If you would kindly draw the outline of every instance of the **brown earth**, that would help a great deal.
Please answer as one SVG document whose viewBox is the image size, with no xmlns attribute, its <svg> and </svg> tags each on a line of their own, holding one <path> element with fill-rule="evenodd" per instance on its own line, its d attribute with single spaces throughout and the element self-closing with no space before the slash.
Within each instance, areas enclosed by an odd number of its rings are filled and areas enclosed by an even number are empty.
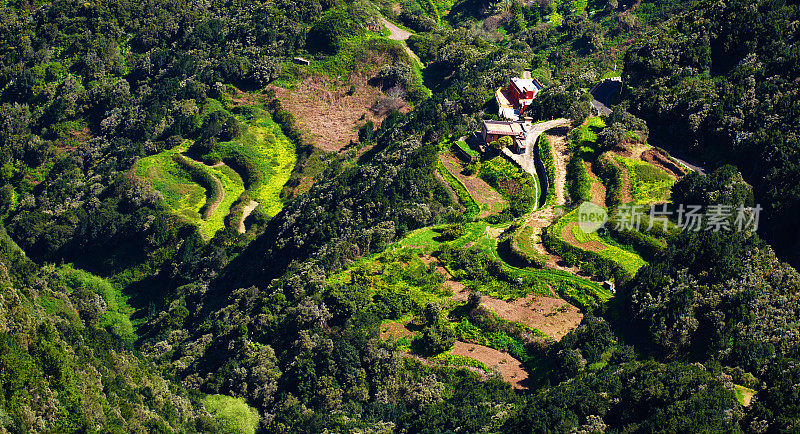
<svg viewBox="0 0 800 434">
<path fill-rule="evenodd" d="M 555 340 L 559 340 L 568 333 L 579 325 L 583 316 L 578 309 L 562 299 L 555 297 L 547 297 L 530 294 L 526 296 L 509 302 L 486 296 L 482 297 L 481 305 L 490 309 L 501 318 L 510 321 L 514 321 L 539 330 Z"/>
<path fill-rule="evenodd" d="M 643 152 L 641 155 L 642 160 L 658 167 L 666 172 L 674 178 L 679 178 L 686 175 L 686 170 L 669 159 L 668 155 L 659 149 L 652 148 Z"/>
<path fill-rule="evenodd" d="M 588 162 L 585 162 L 586 168 L 590 178 L 592 179 L 591 194 L 591 202 L 602 207 L 606 207 L 606 201 L 605 203 L 606 193 L 606 187 L 599 178 L 594 172 L 592 168 L 592 163 Z"/>
<path fill-rule="evenodd" d="M 528 389 L 523 383 L 528 379 L 529 374 L 521 362 L 508 354 L 485 346 L 457 341 L 449 354 L 471 358 L 483 363 L 489 368 L 497 368 L 505 381 L 511 384 L 514 389 Z"/>
<path fill-rule="evenodd" d="M 593 241 L 581 243 L 577 240 L 572 232 L 573 227 L 577 226 L 578 222 L 570 222 L 563 227 L 561 234 L 563 239 L 569 243 L 577 247 L 585 250 L 597 252 L 605 249 L 606 247 L 601 243 L 597 241 Z"/>
<path fill-rule="evenodd" d="M 413 332 L 407 329 L 404 325 L 400 323 L 393 323 L 385 323 L 380 326 L 380 336 L 381 340 L 385 340 L 392 339 L 397 340 L 404 337 L 413 337 Z"/>
<path fill-rule="evenodd" d="M 556 174 L 556 178 L 553 183 L 553 186 L 556 190 L 556 196 L 555 205 L 557 206 L 565 204 L 566 168 L 569 158 L 567 134 L 570 130 L 566 127 L 560 127 L 549 131 L 547 136 L 551 145 L 551 150 L 555 164 Z"/>
<path fill-rule="evenodd" d="M 380 102 L 390 99 L 399 105 L 400 112 L 406 113 L 411 110 L 400 98 L 388 98 L 378 88 L 368 85 L 369 74 L 352 73 L 348 84 L 343 84 L 337 80 L 324 76 L 314 76 L 306 78 L 293 89 L 286 89 L 272 85 L 266 87 L 273 90 L 287 111 L 294 115 L 299 127 L 316 146 L 327 151 L 338 151 L 358 139 L 357 129 L 368 120 L 372 120 L 377 128 L 388 113 L 376 113 L 371 110 Z M 371 71 L 375 72 L 384 62 L 382 57 L 376 56 L 372 60 L 375 64 Z M 350 84 L 355 85 L 355 93 L 348 95 Z"/>
<path fill-rule="evenodd" d="M 480 205 L 486 205 L 487 210 L 483 210 L 479 213 L 478 218 L 483 218 L 496 213 L 500 212 L 507 207 L 507 203 L 503 197 L 498 192 L 477 176 L 467 176 L 462 173 L 463 166 L 460 160 L 451 153 L 440 153 L 440 159 L 447 170 L 463 183 L 474 200 Z"/>
<path fill-rule="evenodd" d="M 481 305 L 489 308 L 501 318 L 510 321 L 518 322 L 541 331 L 556 340 L 560 339 L 579 324 L 583 316 L 578 309 L 562 299 L 555 297 L 547 297 L 530 294 L 528 296 L 510 301 L 506 301 L 483 295 Z M 434 263 L 438 272 L 445 276 L 446 280 L 444 285 L 454 291 L 453 299 L 462 302 L 467 301 L 471 290 L 460 282 L 455 281 L 447 270 L 433 257 L 425 256 L 421 258 L 426 264 Z"/>
</svg>

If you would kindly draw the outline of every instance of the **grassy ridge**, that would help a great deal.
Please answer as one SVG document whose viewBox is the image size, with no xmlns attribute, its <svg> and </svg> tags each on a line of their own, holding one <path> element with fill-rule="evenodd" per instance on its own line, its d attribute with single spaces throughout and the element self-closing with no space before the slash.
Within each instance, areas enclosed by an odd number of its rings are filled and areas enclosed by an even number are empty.
<svg viewBox="0 0 800 434">
<path fill-rule="evenodd" d="M 186 142 L 174 148 L 139 160 L 135 167 L 135 174 L 141 178 L 147 180 L 155 190 L 161 193 L 167 206 L 178 215 L 197 223 L 201 218 L 200 212 L 206 201 L 206 193 L 204 188 L 197 184 L 185 170 L 174 160 L 174 156 L 179 154 L 187 149 L 190 142 Z"/>
<path fill-rule="evenodd" d="M 280 196 L 280 192 L 288 180 L 297 161 L 296 147 L 282 132 L 279 125 L 273 121 L 271 117 L 264 107 L 258 106 L 239 107 L 239 116 L 247 125 L 247 130 L 239 137 L 232 141 L 220 143 L 220 152 L 223 159 L 237 159 L 244 160 L 245 164 L 232 164 L 236 166 L 242 166 L 253 173 L 242 174 L 248 181 L 247 190 L 251 197 L 259 203 L 262 211 L 272 217 L 283 209 L 283 202 Z"/>
<path fill-rule="evenodd" d="M 642 161 L 634 160 L 623 157 L 618 157 L 617 160 L 623 164 L 627 169 L 631 184 L 631 193 L 636 202 L 645 204 L 655 202 L 669 201 L 671 194 L 671 187 L 675 184 L 675 180 L 662 170 L 652 164 Z"/>
<path fill-rule="evenodd" d="M 188 141 L 179 146 L 139 160 L 135 168 L 136 175 L 145 180 L 157 191 L 161 193 L 168 208 L 176 214 L 197 225 L 203 238 L 210 239 L 218 231 L 224 227 L 224 220 L 232 205 L 244 191 L 244 185 L 240 176 L 227 166 L 211 167 L 184 157 L 181 153 L 188 148 Z M 217 179 L 222 186 L 222 190 L 217 192 L 215 188 L 205 188 L 197 182 L 202 177 L 205 185 L 216 185 Z M 208 209 L 207 205 L 218 200 L 221 202 L 215 209 Z"/>
</svg>

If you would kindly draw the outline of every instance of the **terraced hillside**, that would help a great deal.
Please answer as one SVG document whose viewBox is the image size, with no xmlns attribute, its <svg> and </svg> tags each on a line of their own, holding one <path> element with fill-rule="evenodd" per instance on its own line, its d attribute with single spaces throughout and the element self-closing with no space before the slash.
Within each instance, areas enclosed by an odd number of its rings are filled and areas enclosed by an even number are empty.
<svg viewBox="0 0 800 434">
<path fill-rule="evenodd" d="M 193 159 L 186 155 L 193 143 L 188 141 L 157 154 L 140 159 L 134 169 L 134 173 L 146 182 L 163 197 L 165 205 L 175 214 L 198 226 L 201 235 L 208 240 L 226 225 L 226 217 L 231 216 L 228 223 L 240 232 L 244 231 L 244 221 L 250 212 L 261 212 L 268 217 L 273 217 L 284 205 L 279 193 L 288 180 L 297 160 L 295 145 L 282 133 L 279 125 L 273 121 L 266 109 L 261 104 L 236 107 L 235 116 L 242 124 L 242 133 L 233 140 L 219 143 L 219 147 L 213 159 L 222 160 L 209 164 Z M 220 106 L 215 108 L 225 110 Z"/>
</svg>

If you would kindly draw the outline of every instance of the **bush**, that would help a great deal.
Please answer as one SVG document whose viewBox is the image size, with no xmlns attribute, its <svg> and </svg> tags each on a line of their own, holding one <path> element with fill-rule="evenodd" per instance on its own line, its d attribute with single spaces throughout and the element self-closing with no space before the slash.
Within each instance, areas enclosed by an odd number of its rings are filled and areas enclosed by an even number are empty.
<svg viewBox="0 0 800 434">
<path fill-rule="evenodd" d="M 592 181 L 589 176 L 584 163 L 583 159 L 577 156 L 573 156 L 570 160 L 566 168 L 567 184 L 569 195 L 573 202 L 578 203 L 591 200 L 591 189 Z"/>
<path fill-rule="evenodd" d="M 422 336 L 416 339 L 414 343 L 415 351 L 423 355 L 429 356 L 442 353 L 451 349 L 455 343 L 456 337 L 455 332 L 451 326 L 443 322 L 439 322 L 435 324 L 428 326 L 423 329 Z"/>
<path fill-rule="evenodd" d="M 537 146 L 543 166 L 545 167 L 548 179 L 550 181 L 551 185 L 546 194 L 544 204 L 551 205 L 555 202 L 556 193 L 554 188 L 554 183 L 556 176 L 556 170 L 550 144 L 545 134 L 541 134 L 539 138 Z M 542 199 L 540 196 L 540 202 Z"/>
<path fill-rule="evenodd" d="M 219 427 L 219 432 L 226 433 L 233 433 L 254 434 L 258 428 L 259 422 L 259 415 L 257 410 L 247 405 L 243 398 L 235 398 L 223 395 L 208 395 L 202 401 L 209 413 L 213 416 Z"/>
</svg>

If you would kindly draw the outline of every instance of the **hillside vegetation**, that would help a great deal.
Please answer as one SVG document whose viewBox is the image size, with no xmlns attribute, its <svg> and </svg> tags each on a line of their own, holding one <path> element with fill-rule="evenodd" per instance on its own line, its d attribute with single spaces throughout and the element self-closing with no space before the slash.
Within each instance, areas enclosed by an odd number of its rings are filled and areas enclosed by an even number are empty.
<svg viewBox="0 0 800 434">
<path fill-rule="evenodd" d="M 798 238 L 790 217 L 797 206 L 798 6 L 785 0 L 701 2 L 691 0 L 496 2 L 472 0 L 216 1 L 0 1 L 0 368 L 0 432 L 355 432 L 794 432 L 800 428 L 797 271 L 780 260 Z M 446 167 L 450 143 L 472 143 L 482 120 L 497 118 L 496 91 L 527 70 L 545 86 L 524 113 L 534 120 L 570 119 L 538 148 L 549 178 L 571 194 L 548 189 L 493 148 L 469 155 L 465 176 Z M 576 230 L 576 206 L 589 195 L 616 217 L 629 205 L 669 201 L 669 210 L 690 204 L 764 208 L 761 231 L 682 231 L 676 216 L 659 231 L 613 228 L 589 234 Z M 612 96 L 612 113 L 600 116 L 589 91 L 603 77 L 622 76 L 623 91 Z M 482 215 L 480 191 L 494 192 L 508 207 Z M 406 40 L 390 40 L 382 17 L 414 31 Z M 675 151 L 706 170 L 690 172 L 653 144 Z M 310 119 L 333 130 L 329 144 L 302 126 Z"/>
</svg>

